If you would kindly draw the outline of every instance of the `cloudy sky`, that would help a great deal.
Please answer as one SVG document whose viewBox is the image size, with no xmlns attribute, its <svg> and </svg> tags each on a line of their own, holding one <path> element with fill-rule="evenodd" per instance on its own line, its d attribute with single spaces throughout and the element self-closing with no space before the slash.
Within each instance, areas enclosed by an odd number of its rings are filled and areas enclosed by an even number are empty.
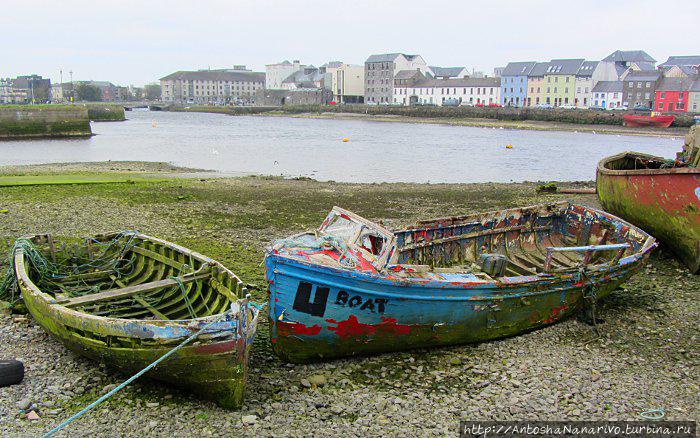
<svg viewBox="0 0 700 438">
<path fill-rule="evenodd" d="M 542 0 L 477 2 L 465 0 L 442 1 L 410 0 L 305 0 L 301 1 L 237 0 L 157 1 L 3 0 L 0 15 L 0 77 L 34 73 L 59 81 L 59 70 L 63 69 L 63 79 L 68 81 L 71 70 L 75 80 L 105 80 L 124 85 L 141 85 L 180 69 L 223 68 L 239 63 L 262 72 L 266 63 L 297 59 L 317 66 L 332 59 L 360 64 L 372 53 L 400 52 L 421 54 L 430 65 L 466 66 L 488 73 L 511 60 L 547 60 L 553 58 L 580 57 L 597 60 L 617 49 L 643 49 L 661 63 L 670 55 L 700 54 L 698 23 L 700 19 L 700 0 L 608 0 L 548 1 Z"/>
</svg>

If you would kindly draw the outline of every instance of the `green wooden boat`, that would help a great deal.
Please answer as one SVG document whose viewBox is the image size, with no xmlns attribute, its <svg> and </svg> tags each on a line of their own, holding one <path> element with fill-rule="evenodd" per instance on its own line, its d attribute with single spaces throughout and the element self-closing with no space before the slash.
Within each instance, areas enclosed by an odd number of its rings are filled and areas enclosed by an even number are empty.
<svg viewBox="0 0 700 438">
<path fill-rule="evenodd" d="M 19 289 L 30 313 L 47 332 L 73 351 L 131 372 L 140 370 L 210 323 L 215 322 L 193 341 L 149 372 L 148 376 L 182 387 L 227 408 L 239 408 L 243 401 L 250 347 L 255 335 L 260 307 L 249 301 L 245 287 L 240 279 L 217 261 L 172 243 L 135 232 L 124 232 L 97 236 L 80 242 L 76 240 L 56 241 L 48 234 L 18 240 L 14 248 L 13 267 Z"/>
</svg>

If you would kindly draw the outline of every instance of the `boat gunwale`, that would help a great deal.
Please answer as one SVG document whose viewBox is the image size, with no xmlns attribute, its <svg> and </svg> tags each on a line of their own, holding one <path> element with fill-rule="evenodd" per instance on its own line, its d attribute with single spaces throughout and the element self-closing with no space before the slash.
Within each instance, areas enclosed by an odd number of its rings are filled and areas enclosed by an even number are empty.
<svg viewBox="0 0 700 438">
<path fill-rule="evenodd" d="M 663 169 L 634 169 L 618 170 L 606 168 L 606 165 L 614 161 L 629 157 L 638 157 L 650 159 L 655 159 L 666 160 L 665 158 L 648 154 L 640 153 L 632 151 L 626 151 L 621 153 L 606 157 L 600 160 L 597 166 L 598 175 L 613 176 L 633 176 L 656 175 L 672 175 L 681 174 L 700 175 L 700 168 L 692 167 L 679 167 Z"/>
<path fill-rule="evenodd" d="M 459 290 L 474 289 L 490 289 L 503 290 L 509 287 L 521 287 L 548 281 L 554 283 L 571 278 L 578 272 L 574 270 L 542 272 L 532 275 L 508 276 L 489 280 L 481 279 L 460 282 L 454 279 L 444 279 L 420 277 L 393 277 L 385 271 L 377 273 L 344 269 L 340 267 L 330 266 L 311 261 L 304 260 L 294 256 L 277 252 L 268 251 L 265 258 L 279 259 L 307 267 L 317 271 L 329 271 L 328 274 L 370 283 L 390 285 L 428 290 L 434 289 L 438 290 L 453 289 Z M 590 207 L 565 201 L 560 201 L 555 203 L 543 204 L 537 204 L 525 207 L 502 210 L 496 210 L 465 216 L 459 218 L 470 218 L 474 216 L 486 216 L 490 214 L 504 213 L 527 210 L 534 210 L 544 207 L 563 207 L 570 208 L 576 206 L 623 224 L 633 230 L 641 236 L 646 238 L 638 251 L 625 257 L 620 258 L 616 264 L 603 263 L 590 266 L 589 272 L 601 273 L 608 272 L 616 272 L 628 265 L 642 261 L 658 244 L 654 237 L 632 224 L 607 212 Z M 394 233 L 417 231 L 415 229 L 396 230 Z"/>
<path fill-rule="evenodd" d="M 211 335 L 237 326 L 239 317 L 247 317 L 240 312 L 235 313 L 230 309 L 224 312 L 198 318 L 171 320 L 145 320 L 93 315 L 67 307 L 59 303 L 52 297 L 40 289 L 28 276 L 23 249 L 18 248 L 14 255 L 15 267 L 15 273 L 21 285 L 32 293 L 29 299 L 34 300 L 40 300 L 57 314 L 55 315 L 44 315 L 48 318 L 54 319 L 60 314 L 62 323 L 80 329 L 85 329 L 85 324 L 80 325 L 75 321 L 88 322 L 105 328 L 112 327 L 127 327 L 135 324 L 144 329 L 149 328 L 148 332 L 140 329 L 138 337 L 132 330 L 119 332 L 114 335 L 145 339 L 163 339 L 172 340 L 186 337 L 203 326 L 217 319 L 221 319 L 220 323 L 215 323 L 204 333 Z M 164 245 L 174 250 L 191 256 L 207 264 L 214 265 L 238 281 L 238 284 L 243 284 L 239 277 L 219 262 L 204 255 L 167 241 L 138 232 L 135 237 Z M 245 306 L 253 312 L 253 318 L 250 324 L 255 328 L 261 311 L 253 306 Z M 166 330 L 169 328 L 186 330 L 182 333 L 177 333 Z M 246 298 L 238 298 L 235 302 L 248 302 Z M 113 234 L 102 234 L 98 237 L 109 236 Z"/>
</svg>

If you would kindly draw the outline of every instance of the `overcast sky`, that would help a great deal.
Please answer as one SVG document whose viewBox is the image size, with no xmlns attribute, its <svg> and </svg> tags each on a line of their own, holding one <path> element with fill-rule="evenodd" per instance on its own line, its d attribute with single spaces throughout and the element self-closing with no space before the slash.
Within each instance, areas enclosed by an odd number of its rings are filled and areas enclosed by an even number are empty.
<svg viewBox="0 0 700 438">
<path fill-rule="evenodd" d="M 297 59 L 317 66 L 331 60 L 360 64 L 372 53 L 400 52 L 420 54 L 431 65 L 475 68 L 490 75 L 494 67 L 518 60 L 548 60 L 552 58 L 585 58 L 597 61 L 617 49 L 643 49 L 661 63 L 670 55 L 700 54 L 700 0 L 637 0 L 519 1 L 491 0 L 487 2 L 410 0 L 302 0 L 292 1 L 238 0 L 156 1 L 2 0 L 0 19 L 0 77 L 34 73 L 59 81 L 59 70 L 63 69 L 63 80 L 68 82 L 71 69 L 75 80 L 106 80 L 123 85 L 142 85 L 177 70 L 208 68 L 226 68 L 239 63 L 262 72 L 266 63 Z"/>
</svg>

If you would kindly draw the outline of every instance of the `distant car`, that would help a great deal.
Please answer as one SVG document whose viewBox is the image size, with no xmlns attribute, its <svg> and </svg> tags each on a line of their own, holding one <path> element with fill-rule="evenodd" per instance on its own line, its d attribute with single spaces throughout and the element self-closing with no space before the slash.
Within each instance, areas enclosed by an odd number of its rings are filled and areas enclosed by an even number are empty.
<svg viewBox="0 0 700 438">
<path fill-rule="evenodd" d="M 539 104 L 535 105 L 535 108 L 542 109 L 550 109 L 553 107 L 549 104 L 544 103 L 546 104 Z"/>
<path fill-rule="evenodd" d="M 366 105 L 375 106 L 379 104 L 376 102 L 367 102 L 365 103 Z"/>
<path fill-rule="evenodd" d="M 566 105 L 562 105 L 558 108 L 565 109 L 574 109 L 578 108 L 574 105 L 570 104 L 564 104 Z"/>
<path fill-rule="evenodd" d="M 477 103 L 477 104 L 473 106 L 478 107 L 480 108 L 485 107 L 485 104 L 483 103 Z"/>
<path fill-rule="evenodd" d="M 609 108 L 609 110 L 618 111 L 625 111 L 629 108 L 625 105 L 623 105 L 621 106 Z"/>
<path fill-rule="evenodd" d="M 650 111 L 651 109 L 650 107 L 642 104 L 635 104 L 633 108 L 634 110 L 643 111 Z"/>
<path fill-rule="evenodd" d="M 502 107 L 502 105 L 498 103 L 489 103 L 488 107 Z"/>
<path fill-rule="evenodd" d="M 458 106 L 460 105 L 460 101 L 458 99 L 452 98 L 447 98 L 449 99 L 445 99 L 443 103 L 443 106 Z"/>
<path fill-rule="evenodd" d="M 467 102 L 463 104 L 463 106 L 472 107 L 474 107 L 474 103 L 472 102 Z"/>
<path fill-rule="evenodd" d="M 604 111 L 605 109 L 604 107 L 598 106 L 591 106 L 590 105 L 589 110 L 598 111 Z"/>
</svg>

